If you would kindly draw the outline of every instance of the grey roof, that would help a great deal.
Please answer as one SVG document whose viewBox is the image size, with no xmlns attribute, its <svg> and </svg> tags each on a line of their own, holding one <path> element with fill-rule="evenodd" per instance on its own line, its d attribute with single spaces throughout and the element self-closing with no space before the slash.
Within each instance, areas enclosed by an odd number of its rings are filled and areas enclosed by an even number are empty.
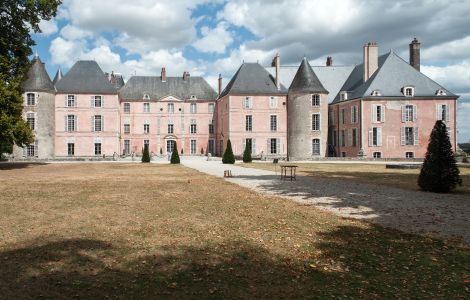
<svg viewBox="0 0 470 300">
<path fill-rule="evenodd" d="M 55 85 L 58 81 L 62 79 L 63 75 L 61 69 L 59 68 L 53 80 L 53 84 Z"/>
<path fill-rule="evenodd" d="M 308 93 L 327 93 L 329 92 L 325 89 L 308 62 L 306 58 L 304 58 L 301 63 L 295 76 L 289 88 L 289 92 Z"/>
<path fill-rule="evenodd" d="M 110 81 L 113 86 L 117 89 L 118 89 L 122 88 L 125 84 L 123 77 L 121 74 L 113 74 L 113 72 L 110 76 Z"/>
<path fill-rule="evenodd" d="M 217 94 L 214 89 L 210 86 L 204 78 L 200 77 L 190 77 L 186 81 L 181 77 L 167 77 L 165 82 L 162 81 L 160 76 L 132 76 L 127 82 L 119 91 L 120 97 L 125 100 L 138 100 L 143 99 L 145 93 L 150 96 L 150 100 L 159 100 L 168 96 L 172 96 L 182 100 L 189 99 L 193 95 L 200 100 L 213 100 L 217 99 Z"/>
<path fill-rule="evenodd" d="M 64 77 L 55 85 L 58 92 L 73 93 L 99 93 L 112 94 L 117 93 L 117 89 L 111 84 L 99 66 L 95 61 L 77 61 Z"/>
<path fill-rule="evenodd" d="M 265 68 L 258 63 L 243 63 L 227 85 L 219 97 L 222 97 L 228 94 L 236 94 L 271 95 L 286 94 L 287 90 L 284 85 L 281 84 L 281 88 L 279 90 L 276 85 L 274 76 L 268 73 Z"/>
<path fill-rule="evenodd" d="M 329 103 L 331 103 L 338 93 L 346 80 L 350 75 L 354 68 L 354 65 L 348 65 L 344 66 L 312 66 L 313 70 L 324 87 L 325 89 L 329 91 L 328 98 Z M 300 66 L 280 66 L 280 77 L 281 83 L 285 86 L 290 86 L 297 71 Z M 266 70 L 274 76 L 275 72 L 275 67 L 267 67 Z"/>
<path fill-rule="evenodd" d="M 23 91 L 40 92 L 55 92 L 54 86 L 50 78 L 45 69 L 44 63 L 40 60 L 39 56 L 33 59 L 32 64 L 30 68 L 27 73 L 27 79 L 22 83 L 22 87 Z"/>
</svg>

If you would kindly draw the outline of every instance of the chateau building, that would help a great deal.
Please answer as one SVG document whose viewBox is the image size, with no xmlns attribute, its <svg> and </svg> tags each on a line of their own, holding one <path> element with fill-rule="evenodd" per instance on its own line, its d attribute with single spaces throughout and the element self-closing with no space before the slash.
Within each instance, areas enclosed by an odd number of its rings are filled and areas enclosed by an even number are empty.
<svg viewBox="0 0 470 300">
<path fill-rule="evenodd" d="M 220 76 L 218 93 L 201 77 L 192 77 L 187 71 L 180 77 L 167 77 L 163 67 L 160 76 L 133 76 L 127 82 L 117 73 L 105 74 L 95 61 L 78 61 L 64 76 L 59 69 L 53 81 L 49 78 L 41 61 L 36 56 L 23 86 L 24 116 L 35 133 L 35 143 L 22 149 L 15 147 L 14 158 L 35 158 L 42 159 L 140 155 L 146 144 L 153 155 L 168 155 L 176 146 L 183 155 L 213 154 L 221 156 L 230 138 L 235 156 L 241 156 L 247 144 L 251 145 L 252 155 L 256 157 L 286 157 L 290 160 L 310 160 L 324 157 L 381 158 L 424 158 L 430 134 L 436 120 L 443 120 L 449 129 L 449 135 L 455 151 L 456 143 L 456 102 L 458 97 L 420 72 L 420 44 L 415 38 L 410 45 L 409 64 L 392 51 L 380 56 L 377 43 L 366 43 L 363 48 L 363 61 L 358 65 L 335 66 L 331 57 L 327 58 L 326 66 L 311 66 L 305 57 L 298 66 L 285 66 L 280 64 L 280 58 L 277 54 L 269 68 L 256 63 L 243 63 L 223 90 Z"/>
</svg>

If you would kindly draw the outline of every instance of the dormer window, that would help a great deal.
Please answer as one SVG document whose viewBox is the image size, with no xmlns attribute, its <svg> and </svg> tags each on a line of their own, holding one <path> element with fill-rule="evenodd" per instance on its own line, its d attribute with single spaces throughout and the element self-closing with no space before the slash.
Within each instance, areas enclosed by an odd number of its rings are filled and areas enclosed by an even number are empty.
<svg viewBox="0 0 470 300">
<path fill-rule="evenodd" d="M 343 90 L 340 94 L 340 101 L 344 101 L 348 99 L 348 92 L 344 91 Z"/>
<path fill-rule="evenodd" d="M 197 99 L 196 95 L 191 95 L 190 98 L 192 100 L 197 100 Z"/>
<path fill-rule="evenodd" d="M 382 95 L 380 90 L 373 90 L 371 94 L 373 96 L 381 96 Z"/>
<path fill-rule="evenodd" d="M 407 97 L 413 97 L 414 95 L 414 87 L 406 86 L 404 88 L 403 86 L 402 93 Z"/>
<path fill-rule="evenodd" d="M 148 94 L 144 94 L 143 97 L 144 100 L 150 100 L 150 96 Z"/>
<path fill-rule="evenodd" d="M 444 96 L 446 95 L 446 91 L 442 89 L 438 89 L 436 92 L 436 95 L 439 96 Z"/>
</svg>

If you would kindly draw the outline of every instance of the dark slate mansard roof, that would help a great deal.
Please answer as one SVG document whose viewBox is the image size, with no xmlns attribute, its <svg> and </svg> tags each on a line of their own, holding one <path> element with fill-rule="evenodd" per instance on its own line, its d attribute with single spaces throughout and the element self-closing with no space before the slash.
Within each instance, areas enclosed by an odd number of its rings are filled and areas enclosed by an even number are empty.
<svg viewBox="0 0 470 300">
<path fill-rule="evenodd" d="M 111 84 L 99 66 L 95 61 L 77 61 L 63 78 L 57 82 L 56 86 L 57 92 L 70 93 L 92 93 L 115 94 L 117 93 L 117 89 Z"/>
<path fill-rule="evenodd" d="M 287 90 L 282 84 L 280 89 L 277 88 L 274 77 L 266 71 L 264 67 L 257 63 L 243 63 L 227 85 L 223 92 L 221 93 L 220 98 L 228 94 L 241 94 L 264 95 L 273 95 L 286 94 Z"/>
<path fill-rule="evenodd" d="M 301 63 L 293 80 L 289 88 L 289 92 L 300 93 L 327 93 L 329 92 L 325 89 L 308 62 L 306 58 L 304 58 Z"/>
<path fill-rule="evenodd" d="M 33 92 L 50 92 L 54 93 L 55 89 L 53 84 L 50 78 L 45 69 L 44 65 L 38 56 L 32 60 L 32 64 L 30 68 L 27 73 L 27 79 L 22 84 L 22 90 L 26 92 L 30 91 Z"/>
<path fill-rule="evenodd" d="M 190 77 L 185 80 L 181 77 L 166 77 L 166 81 L 162 81 L 160 76 L 132 76 L 127 82 L 119 91 L 121 99 L 128 100 L 142 100 L 145 94 L 149 95 L 150 100 L 159 100 L 168 96 L 172 96 L 182 100 L 188 99 L 192 96 L 195 96 L 199 100 L 217 100 L 217 94 L 214 89 L 210 86 L 204 78 L 200 77 Z"/>
</svg>

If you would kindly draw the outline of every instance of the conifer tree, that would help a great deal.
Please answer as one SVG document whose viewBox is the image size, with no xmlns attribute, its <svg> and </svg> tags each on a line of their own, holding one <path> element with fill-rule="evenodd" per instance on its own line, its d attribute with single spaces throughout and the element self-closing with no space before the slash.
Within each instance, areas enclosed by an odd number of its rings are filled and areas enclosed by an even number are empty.
<svg viewBox="0 0 470 300">
<path fill-rule="evenodd" d="M 244 163 L 248 163 L 252 162 L 252 158 L 251 153 L 252 152 L 251 143 L 249 142 L 247 142 L 245 148 L 243 155 L 243 161 Z"/>
<path fill-rule="evenodd" d="M 180 164 L 180 158 L 179 156 L 177 146 L 175 141 L 174 143 L 174 148 L 171 156 L 170 163 L 173 164 Z"/>
<path fill-rule="evenodd" d="M 149 163 L 150 161 L 150 157 L 148 144 L 145 144 L 143 149 L 142 152 L 143 152 L 142 157 L 142 163 Z"/>
<path fill-rule="evenodd" d="M 442 121 L 438 120 L 435 125 L 431 133 L 427 151 L 418 180 L 418 184 L 422 190 L 440 193 L 446 193 L 451 191 L 456 188 L 456 186 L 462 184 L 455 158 L 453 154 L 452 147 L 445 123 Z"/>
<path fill-rule="evenodd" d="M 225 164 L 233 164 L 235 163 L 235 159 L 232 148 L 230 139 L 228 139 L 227 144 L 226 150 L 225 151 L 223 155 L 222 162 Z"/>
</svg>

